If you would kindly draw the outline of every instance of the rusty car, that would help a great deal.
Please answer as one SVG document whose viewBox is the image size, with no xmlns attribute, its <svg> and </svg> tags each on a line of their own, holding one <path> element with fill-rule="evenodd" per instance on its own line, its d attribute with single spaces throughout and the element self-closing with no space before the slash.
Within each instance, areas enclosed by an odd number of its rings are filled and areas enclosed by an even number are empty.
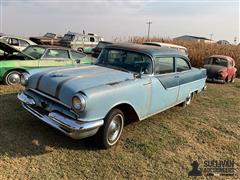
<svg viewBox="0 0 240 180">
<path fill-rule="evenodd" d="M 104 148 L 109 148 L 117 143 L 122 133 L 124 123 L 135 120 L 141 121 L 153 115 L 179 104 L 184 106 L 189 105 L 194 94 L 198 93 L 206 89 L 206 69 L 201 69 L 192 67 L 188 58 L 182 55 L 177 51 L 172 49 L 132 44 L 113 44 L 105 47 L 97 60 L 96 65 L 87 65 L 79 67 L 60 68 L 48 69 L 45 71 L 34 73 L 30 76 L 25 73 L 21 76 L 21 83 L 26 89 L 18 94 L 18 98 L 26 110 L 44 122 L 74 139 L 80 139 L 93 136 L 97 144 Z"/>
<path fill-rule="evenodd" d="M 205 59 L 204 66 L 207 70 L 207 81 L 223 83 L 227 82 L 231 82 L 233 83 L 235 81 L 236 73 L 237 70 L 235 66 L 235 62 L 234 59 L 228 56 L 222 55 L 213 55 Z"/>
<path fill-rule="evenodd" d="M 58 46 L 61 44 L 59 43 L 62 37 L 63 36 L 58 35 L 54 33 L 49 33 L 49 32 L 43 35 L 44 36 L 30 37 L 29 39 L 37 44 L 42 45 L 51 45 Z"/>
</svg>

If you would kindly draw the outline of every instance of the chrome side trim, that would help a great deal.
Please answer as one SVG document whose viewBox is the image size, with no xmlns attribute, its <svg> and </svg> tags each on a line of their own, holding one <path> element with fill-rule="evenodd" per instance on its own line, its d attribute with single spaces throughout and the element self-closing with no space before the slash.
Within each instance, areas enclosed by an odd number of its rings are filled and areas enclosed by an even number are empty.
<svg viewBox="0 0 240 180">
<path fill-rule="evenodd" d="M 28 105 L 35 105 L 36 104 L 35 101 L 31 98 L 30 98 L 23 93 L 22 92 L 18 94 L 17 97 L 21 102 L 23 102 Z"/>
</svg>

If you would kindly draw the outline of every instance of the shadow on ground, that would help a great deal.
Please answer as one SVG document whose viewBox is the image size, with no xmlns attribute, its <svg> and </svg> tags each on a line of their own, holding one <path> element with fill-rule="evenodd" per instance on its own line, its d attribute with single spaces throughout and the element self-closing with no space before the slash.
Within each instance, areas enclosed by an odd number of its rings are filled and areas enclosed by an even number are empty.
<svg viewBox="0 0 240 180">
<path fill-rule="evenodd" d="M 43 154 L 53 150 L 53 149 L 60 148 L 75 149 L 79 150 L 83 149 L 92 150 L 96 150 L 98 149 L 91 138 L 80 140 L 74 140 L 66 136 L 60 132 L 40 121 L 22 108 L 20 103 L 17 99 L 15 94 L 6 94 L 4 95 L 0 95 L 0 155 L 6 155 L 16 157 L 27 156 L 31 156 Z"/>
</svg>

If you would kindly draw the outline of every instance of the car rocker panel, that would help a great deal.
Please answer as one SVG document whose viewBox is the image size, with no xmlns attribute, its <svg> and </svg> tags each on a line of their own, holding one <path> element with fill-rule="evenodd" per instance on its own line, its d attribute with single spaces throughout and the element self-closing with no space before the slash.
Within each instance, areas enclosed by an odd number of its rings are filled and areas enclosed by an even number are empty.
<svg viewBox="0 0 240 180">
<path fill-rule="evenodd" d="M 113 45 L 104 49 L 108 54 L 112 50 L 119 52 L 126 51 L 137 55 L 141 54 L 143 57 L 148 59 L 149 67 L 147 73 L 142 72 L 142 66 L 139 72 L 122 70 L 119 65 L 119 58 L 117 58 L 118 65 L 113 66 L 105 63 L 107 62 L 101 63 L 102 52 L 97 65 L 78 67 L 50 69 L 46 71 L 36 73 L 31 76 L 24 82 L 26 89 L 18 95 L 18 99 L 22 102 L 24 108 L 43 121 L 71 137 L 77 139 L 79 139 L 94 135 L 102 137 L 104 149 L 110 147 L 116 143 L 121 134 L 123 125 L 122 120 L 130 118 L 127 113 L 130 109 L 135 115 L 138 120 L 142 120 L 148 117 L 185 101 L 193 93 L 203 91 L 206 87 L 206 70 L 193 68 L 183 72 L 175 72 L 167 74 L 154 74 L 155 54 L 177 56 L 177 52 L 175 51 L 158 48 L 133 45 Z M 133 56 L 129 56 L 128 67 L 136 67 L 136 58 L 131 62 Z M 187 61 L 187 57 L 184 57 Z"/>
</svg>

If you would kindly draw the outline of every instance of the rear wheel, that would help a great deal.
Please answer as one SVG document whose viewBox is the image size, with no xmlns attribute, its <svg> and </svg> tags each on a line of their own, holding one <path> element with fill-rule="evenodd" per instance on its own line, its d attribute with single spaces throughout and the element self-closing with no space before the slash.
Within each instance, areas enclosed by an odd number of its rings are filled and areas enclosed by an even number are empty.
<svg viewBox="0 0 240 180">
<path fill-rule="evenodd" d="M 120 137 L 123 129 L 124 123 L 124 115 L 121 110 L 117 109 L 112 109 L 108 114 L 105 119 L 104 125 L 100 128 L 98 132 L 95 136 L 95 140 L 98 145 L 102 148 L 106 149 L 111 147 L 116 144 Z"/>
<path fill-rule="evenodd" d="M 21 72 L 17 71 L 11 71 L 7 73 L 4 77 L 4 84 L 9 85 L 15 85 L 20 83 L 20 80 Z"/>
<path fill-rule="evenodd" d="M 83 52 L 83 48 L 78 48 L 77 51 L 82 52 Z"/>
<path fill-rule="evenodd" d="M 193 98 L 193 95 L 195 94 L 191 93 L 186 97 L 186 100 L 182 103 L 181 104 L 182 107 L 186 107 L 186 106 L 190 105 L 191 102 Z"/>
</svg>

